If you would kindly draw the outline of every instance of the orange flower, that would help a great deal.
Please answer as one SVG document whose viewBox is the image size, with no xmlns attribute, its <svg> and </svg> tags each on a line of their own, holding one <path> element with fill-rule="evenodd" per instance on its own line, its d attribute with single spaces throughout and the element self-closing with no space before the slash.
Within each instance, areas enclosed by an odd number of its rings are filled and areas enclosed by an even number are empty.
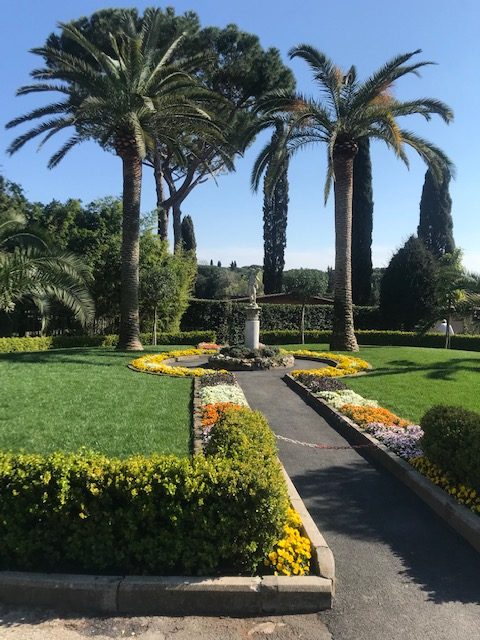
<svg viewBox="0 0 480 640">
<path fill-rule="evenodd" d="M 224 403 L 209 404 L 202 406 L 201 409 L 202 413 L 201 418 L 202 426 L 206 427 L 214 425 L 219 419 L 221 417 L 222 413 L 229 409 L 235 410 L 239 410 L 243 408 L 241 405 L 233 403 L 227 402 L 222 402 Z"/>
<path fill-rule="evenodd" d="M 386 409 L 381 407 L 375 408 L 377 407 L 360 406 L 352 404 L 345 404 L 340 409 L 341 413 L 352 419 L 355 422 L 361 427 L 364 428 L 369 424 L 375 422 L 381 423 L 387 426 L 407 427 L 410 423 L 408 421 L 403 419 Z"/>
</svg>

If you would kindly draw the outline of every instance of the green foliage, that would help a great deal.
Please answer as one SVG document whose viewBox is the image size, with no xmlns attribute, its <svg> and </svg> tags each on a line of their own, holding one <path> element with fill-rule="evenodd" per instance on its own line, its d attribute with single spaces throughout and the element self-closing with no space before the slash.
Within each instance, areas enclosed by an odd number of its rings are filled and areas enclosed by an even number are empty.
<svg viewBox="0 0 480 640">
<path fill-rule="evenodd" d="M 184 251 L 189 251 L 196 252 L 196 239 L 195 237 L 193 221 L 190 215 L 187 215 L 183 217 L 181 224 L 181 228 L 182 246 Z"/>
<path fill-rule="evenodd" d="M 283 276 L 284 292 L 294 294 L 305 300 L 312 296 L 321 296 L 326 292 L 328 282 L 327 273 L 316 269 L 305 269 L 301 268 L 286 271 Z"/>
<path fill-rule="evenodd" d="M 139 301 L 143 328 L 152 327 L 154 323 L 155 309 L 158 320 L 158 330 L 165 332 L 174 332 L 179 330 L 180 320 L 187 306 L 192 291 L 196 268 L 196 263 L 192 254 L 183 251 L 179 251 L 173 255 L 168 252 L 168 245 L 157 236 L 148 231 L 140 238 L 140 296 Z"/>
<path fill-rule="evenodd" d="M 438 306 L 437 283 L 438 272 L 435 260 L 432 255 L 418 238 L 411 236 L 392 258 L 382 277 L 380 295 L 380 312 L 385 323 L 389 328 L 410 331 L 426 325 L 434 317 Z"/>
<path fill-rule="evenodd" d="M 458 407 L 439 405 L 431 408 L 422 418 L 421 425 L 424 432 L 421 445 L 428 459 L 445 471 L 450 472 L 458 481 L 480 489 L 480 414 Z"/>
<path fill-rule="evenodd" d="M 196 300 L 191 300 L 182 320 L 181 326 L 183 330 L 214 330 L 219 341 L 233 343 L 243 341 L 245 314 L 244 304 L 230 301 L 206 300 Z M 300 336 L 299 327 L 299 321 L 301 317 L 302 305 L 261 304 L 261 326 L 262 336 L 266 336 L 269 332 L 276 331 L 280 337 L 283 331 L 289 331 L 291 335 Z M 305 319 L 306 335 L 310 335 L 311 330 L 322 330 L 330 334 L 332 324 L 333 308 L 329 305 L 305 305 Z M 374 307 L 355 307 L 354 314 L 356 325 L 360 327 L 371 328 L 379 325 L 378 309 Z M 283 343 L 280 338 L 278 344 Z"/>
<path fill-rule="evenodd" d="M 352 247 L 351 252 L 352 268 L 352 300 L 355 305 L 367 305 L 371 303 L 372 293 L 372 255 L 371 248 L 372 242 L 373 218 L 372 169 L 370 155 L 370 139 L 361 137 L 358 142 L 358 151 L 354 159 L 353 174 L 352 228 Z"/>
<path fill-rule="evenodd" d="M 179 459 L 173 456 L 134 457 L 121 460 L 87 452 L 75 454 L 56 453 L 48 456 L 0 453 L 0 489 L 2 496 L 0 507 L 0 567 L 5 570 L 68 571 L 95 573 L 143 574 L 214 574 L 219 571 L 254 573 L 278 535 L 285 520 L 288 503 L 285 486 L 275 454 L 274 439 L 264 419 L 258 414 L 244 412 L 243 421 L 226 414 L 206 456 L 198 456 L 193 459 Z"/>
<path fill-rule="evenodd" d="M 449 185 L 451 176 L 449 171 L 445 171 L 440 178 L 434 176 L 430 170 L 426 171 L 420 204 L 420 219 L 417 232 L 419 238 L 430 252 L 437 258 L 454 251 L 455 245 L 453 234 L 453 222 L 451 214 L 452 202 L 449 192 Z"/>
<path fill-rule="evenodd" d="M 118 335 L 110 335 L 78 336 L 67 336 L 25 337 L 21 338 L 17 337 L 0 338 L 0 353 L 44 351 L 51 349 L 56 349 L 86 347 L 109 347 L 116 346 L 118 342 Z M 195 345 L 201 342 L 215 342 L 216 336 L 214 331 L 191 331 L 167 333 L 163 332 L 157 334 L 157 344 L 172 345 Z M 152 344 L 152 332 L 139 334 L 144 345 Z"/>
<path fill-rule="evenodd" d="M 279 349 L 274 347 L 263 347 L 256 349 L 252 349 L 242 344 L 238 344 L 226 347 L 225 347 L 220 350 L 220 354 L 234 358 L 247 359 L 252 359 L 264 357 L 273 357 L 279 355 Z"/>
<path fill-rule="evenodd" d="M 355 333 L 358 343 L 362 345 L 397 346 L 425 347 L 440 348 L 444 347 L 445 337 L 439 334 L 422 334 L 413 332 L 370 330 L 357 330 Z M 261 340 L 267 344 L 300 344 L 301 336 L 298 330 L 267 330 L 261 332 Z M 480 351 L 480 335 L 467 335 L 457 334 L 451 338 L 451 345 L 453 349 L 469 351 Z M 313 344 L 322 344 L 328 342 L 331 335 L 331 330 L 306 330 L 305 335 L 306 341 Z"/>
<path fill-rule="evenodd" d="M 42 329 L 46 326 L 51 307 L 51 301 L 56 300 L 71 311 L 74 317 L 84 326 L 93 318 L 94 306 L 88 287 L 89 281 L 88 269 L 82 260 L 74 254 L 58 248 L 52 240 L 47 240 L 26 229 L 26 221 L 23 212 L 6 210 L 0 213 L 0 311 L 9 313 L 14 310 L 16 305 L 26 300 L 32 301 L 43 318 Z"/>
</svg>

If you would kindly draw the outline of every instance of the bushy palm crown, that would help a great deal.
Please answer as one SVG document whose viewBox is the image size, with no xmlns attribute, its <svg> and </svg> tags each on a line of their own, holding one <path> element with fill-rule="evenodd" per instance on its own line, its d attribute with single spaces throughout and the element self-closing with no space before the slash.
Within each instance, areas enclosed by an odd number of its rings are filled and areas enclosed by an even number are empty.
<svg viewBox="0 0 480 640">
<path fill-rule="evenodd" d="M 54 298 L 66 306 L 82 324 L 86 324 L 93 318 L 94 306 L 87 284 L 89 279 L 88 270 L 80 258 L 69 252 L 52 249 L 41 237 L 24 231 L 25 219 L 21 214 L 13 212 L 0 213 L 0 311 L 13 311 L 16 303 L 26 298 L 32 300 L 44 316 L 48 313 L 50 299 Z"/>
<path fill-rule="evenodd" d="M 262 174 L 268 165 L 272 183 L 271 189 L 287 157 L 292 156 L 299 148 L 316 143 L 326 143 L 328 150 L 328 170 L 324 195 L 327 200 L 333 176 L 333 159 L 335 150 L 341 147 L 356 146 L 356 141 L 363 136 L 384 141 L 408 167 L 405 144 L 416 150 L 436 175 L 440 177 L 445 166 L 452 168 L 449 159 L 439 148 L 411 132 L 400 127 L 396 118 L 417 113 L 429 121 L 433 113 L 438 115 L 447 123 L 453 118 L 452 111 L 442 101 L 426 98 L 403 102 L 395 99 L 391 93 L 393 83 L 404 75 L 418 74 L 419 69 L 432 62 L 411 62 L 411 58 L 421 50 L 396 56 L 363 82 L 358 81 L 354 65 L 345 73 L 340 69 L 325 55 L 310 45 L 303 44 L 290 50 L 290 58 L 299 57 L 306 61 L 311 68 L 322 95 L 320 100 L 309 99 L 301 95 L 279 91 L 270 93 L 258 102 L 257 111 L 263 115 L 255 125 L 251 133 L 276 125 L 279 117 L 285 120 L 285 132 L 283 138 L 272 149 L 272 143 L 267 144 L 258 157 L 252 172 L 252 186 L 257 189 Z"/>
<path fill-rule="evenodd" d="M 195 134 L 201 131 L 206 138 L 218 139 L 218 131 L 204 107 L 215 96 L 201 88 L 179 63 L 172 63 L 171 58 L 181 39 L 177 39 L 166 49 L 159 49 L 162 25 L 158 10 L 147 10 L 139 32 L 132 17 L 125 12 L 122 32 L 110 36 L 111 46 L 116 55 L 110 55 L 96 46 L 72 25 L 61 24 L 64 36 L 71 38 L 86 54 L 80 58 L 49 45 L 31 51 L 42 57 L 47 66 L 33 71 L 31 75 L 38 83 L 21 87 L 17 95 L 44 92 L 58 92 L 64 94 L 64 99 L 32 111 L 9 122 L 7 128 L 38 119 L 45 119 L 40 124 L 14 140 L 7 151 L 14 153 L 30 140 L 45 133 L 40 146 L 58 132 L 73 126 L 76 131 L 50 159 L 49 167 L 55 166 L 73 146 L 87 139 L 93 139 L 106 148 L 113 148 L 117 154 L 134 153 L 144 158 L 155 137 L 178 150 L 177 139 L 179 132 Z"/>
</svg>

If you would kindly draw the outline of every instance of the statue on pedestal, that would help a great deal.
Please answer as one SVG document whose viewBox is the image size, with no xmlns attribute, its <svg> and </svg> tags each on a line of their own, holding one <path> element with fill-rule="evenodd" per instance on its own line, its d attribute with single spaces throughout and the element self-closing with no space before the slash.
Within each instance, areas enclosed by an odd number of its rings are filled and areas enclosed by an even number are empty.
<svg viewBox="0 0 480 640">
<path fill-rule="evenodd" d="M 249 274 L 248 287 L 247 291 L 250 299 L 250 305 L 256 307 L 257 305 L 256 299 L 257 291 L 259 283 L 259 274 L 256 269 L 252 269 Z"/>
</svg>

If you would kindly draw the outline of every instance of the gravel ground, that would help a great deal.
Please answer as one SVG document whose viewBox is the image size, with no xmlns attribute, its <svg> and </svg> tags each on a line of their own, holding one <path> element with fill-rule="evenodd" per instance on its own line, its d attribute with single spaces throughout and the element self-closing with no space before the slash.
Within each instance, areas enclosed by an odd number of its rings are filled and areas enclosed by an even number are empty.
<svg viewBox="0 0 480 640">
<path fill-rule="evenodd" d="M 141 640 L 241 640 L 268 638 L 283 640 L 331 640 L 332 637 L 318 615 L 314 614 L 278 617 L 248 618 L 204 617 L 115 617 L 111 618 L 59 617 L 56 613 L 37 610 L 17 609 L 0 606 L 0 640 L 84 640 L 88 638 L 103 640 L 130 638 Z"/>
</svg>

